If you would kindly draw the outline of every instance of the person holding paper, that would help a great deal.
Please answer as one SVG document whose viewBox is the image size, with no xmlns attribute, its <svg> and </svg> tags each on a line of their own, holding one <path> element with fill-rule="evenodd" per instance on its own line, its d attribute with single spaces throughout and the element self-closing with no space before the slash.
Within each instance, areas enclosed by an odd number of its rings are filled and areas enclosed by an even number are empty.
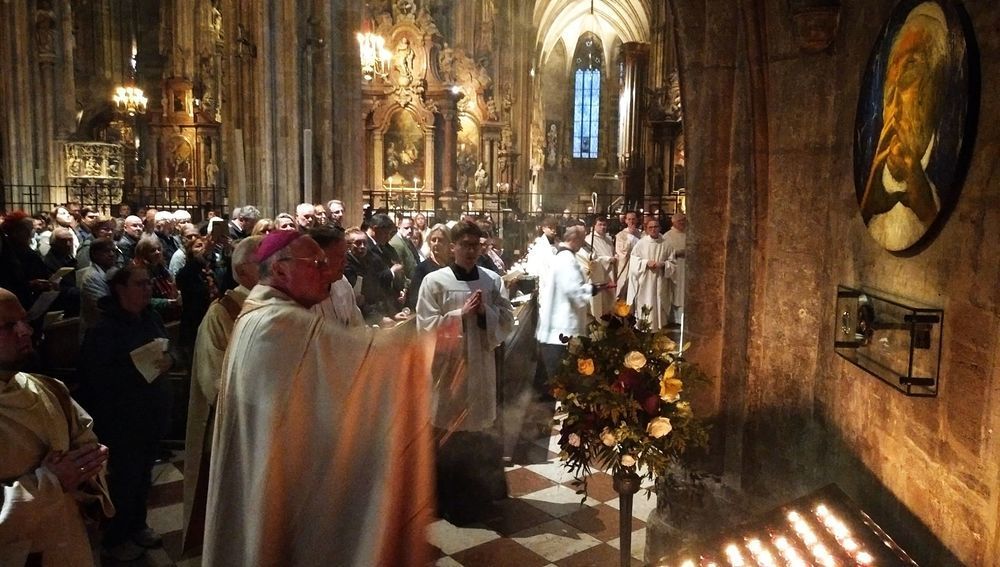
<svg viewBox="0 0 1000 567">
<path fill-rule="evenodd" d="M 98 302 L 103 312 L 97 324 L 86 332 L 80 355 L 81 401 L 94 417 L 98 434 L 111 450 L 109 485 L 117 514 L 108 524 L 103 543 L 106 551 L 114 557 L 135 559 L 147 548 L 159 546 L 163 539 L 146 525 L 146 502 L 151 486 L 151 473 L 160 441 L 166 432 L 170 417 L 170 387 L 164 375 L 171 367 L 175 358 L 167 347 L 167 332 L 159 315 L 150 308 L 152 287 L 148 270 L 131 263 L 109 275 L 110 296 Z"/>
</svg>

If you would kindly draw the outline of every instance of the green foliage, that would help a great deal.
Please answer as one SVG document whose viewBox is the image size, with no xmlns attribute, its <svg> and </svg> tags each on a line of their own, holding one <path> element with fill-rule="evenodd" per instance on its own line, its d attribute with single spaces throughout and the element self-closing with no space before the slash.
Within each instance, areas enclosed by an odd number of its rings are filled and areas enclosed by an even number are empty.
<svg viewBox="0 0 1000 567">
<path fill-rule="evenodd" d="M 676 345 L 664 332 L 651 332 L 644 317 L 638 322 L 626 313 L 628 309 L 620 303 L 613 314 L 590 322 L 587 335 L 565 339 L 569 351 L 549 385 L 559 404 L 557 419 L 561 421 L 560 455 L 566 467 L 579 479 L 585 478 L 595 467 L 616 473 L 624 469 L 644 469 L 643 477 L 653 479 L 666 473 L 688 449 L 707 446 L 708 436 L 706 428 L 695 416 L 681 394 L 704 377 L 694 366 L 684 361 L 682 355 L 689 345 Z"/>
</svg>

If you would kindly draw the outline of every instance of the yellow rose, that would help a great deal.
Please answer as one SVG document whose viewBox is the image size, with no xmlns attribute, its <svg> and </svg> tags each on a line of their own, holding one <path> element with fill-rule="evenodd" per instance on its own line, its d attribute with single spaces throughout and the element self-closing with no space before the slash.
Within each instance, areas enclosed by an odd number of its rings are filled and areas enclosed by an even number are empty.
<svg viewBox="0 0 1000 567">
<path fill-rule="evenodd" d="M 617 437 L 608 428 L 604 428 L 600 436 L 600 438 L 603 444 L 608 447 L 614 447 L 617 443 Z"/>
<path fill-rule="evenodd" d="M 676 412 L 678 416 L 686 418 L 691 417 L 693 413 L 690 406 L 690 403 L 685 401 L 686 402 L 680 402 L 676 404 Z"/>
<path fill-rule="evenodd" d="M 669 434 L 672 430 L 672 425 L 667 417 L 657 417 L 650 421 L 647 427 L 647 433 L 652 437 L 657 439 Z"/>
<path fill-rule="evenodd" d="M 676 402 L 679 398 L 679 394 L 682 390 L 683 382 L 677 379 L 664 377 L 660 384 L 660 396 L 661 400 L 670 403 Z"/>
<path fill-rule="evenodd" d="M 621 456 L 620 462 L 623 467 L 631 467 L 635 466 L 636 462 L 635 457 L 629 454 Z"/>
<path fill-rule="evenodd" d="M 639 370 L 645 366 L 647 361 L 645 356 L 640 351 L 631 351 L 624 357 L 624 365 L 628 368 L 635 370 Z"/>
<path fill-rule="evenodd" d="M 577 362 L 578 368 L 579 373 L 585 376 L 589 376 L 593 374 L 595 370 L 594 362 L 591 358 L 584 359 L 580 358 Z"/>
<path fill-rule="evenodd" d="M 621 317 L 627 317 L 630 311 L 630 307 L 628 303 L 624 300 L 618 299 L 615 304 L 614 309 L 614 315 Z"/>
<path fill-rule="evenodd" d="M 653 348 L 660 352 L 671 352 L 675 350 L 677 346 L 675 342 L 666 335 L 667 334 L 656 334 L 653 341 Z"/>
</svg>

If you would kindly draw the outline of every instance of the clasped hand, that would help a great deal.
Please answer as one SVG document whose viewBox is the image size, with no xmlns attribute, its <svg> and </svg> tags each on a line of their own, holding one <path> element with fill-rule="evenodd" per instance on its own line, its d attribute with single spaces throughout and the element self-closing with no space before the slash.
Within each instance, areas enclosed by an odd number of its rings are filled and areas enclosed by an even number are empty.
<svg viewBox="0 0 1000 567">
<path fill-rule="evenodd" d="M 476 290 L 466 301 L 462 308 L 462 314 L 464 315 L 474 313 L 485 314 L 485 308 L 482 299 L 482 290 Z"/>
<path fill-rule="evenodd" d="M 108 447 L 96 443 L 90 443 L 69 451 L 50 451 L 43 461 L 42 466 L 54 474 L 59 480 L 64 492 L 70 492 L 77 489 L 79 485 L 95 477 L 108 459 Z"/>
</svg>

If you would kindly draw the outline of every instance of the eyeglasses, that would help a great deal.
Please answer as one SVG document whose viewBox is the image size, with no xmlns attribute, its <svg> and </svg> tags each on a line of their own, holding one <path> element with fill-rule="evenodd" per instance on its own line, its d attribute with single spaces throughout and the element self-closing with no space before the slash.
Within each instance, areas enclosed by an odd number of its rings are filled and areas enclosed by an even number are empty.
<svg viewBox="0 0 1000 567">
<path fill-rule="evenodd" d="M 317 269 L 323 269 L 329 266 L 329 260 L 325 257 L 321 259 L 311 258 L 289 257 L 281 260 L 297 260 L 307 262 L 312 264 Z"/>
</svg>

